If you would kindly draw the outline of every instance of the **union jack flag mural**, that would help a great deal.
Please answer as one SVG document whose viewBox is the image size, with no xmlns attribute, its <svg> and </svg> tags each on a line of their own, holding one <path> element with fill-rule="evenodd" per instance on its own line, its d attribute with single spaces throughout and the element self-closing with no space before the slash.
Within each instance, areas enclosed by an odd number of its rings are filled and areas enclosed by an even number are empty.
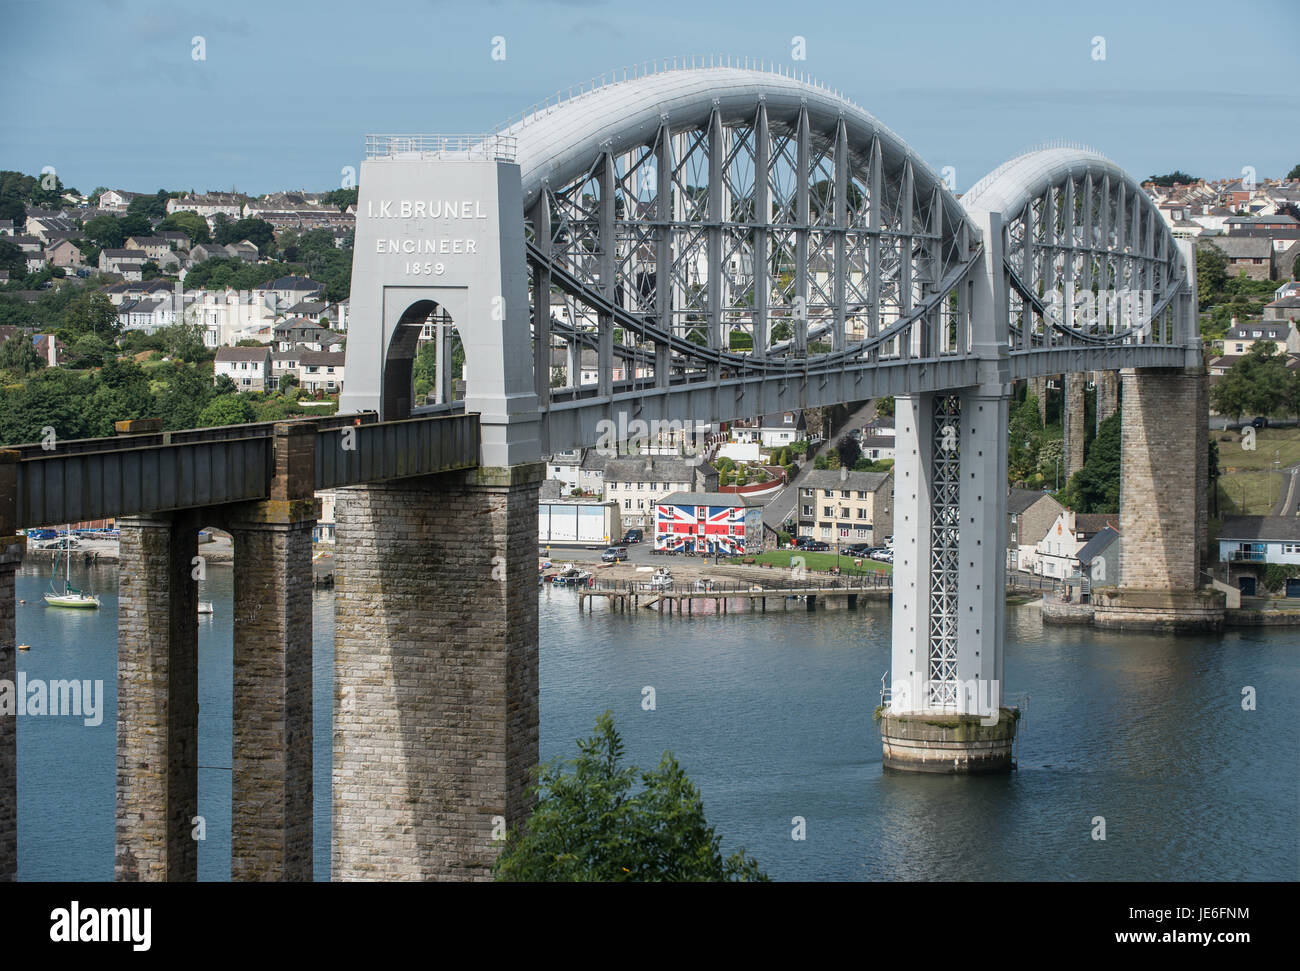
<svg viewBox="0 0 1300 971">
<path fill-rule="evenodd" d="M 761 508 L 756 506 L 703 504 L 688 500 L 676 501 L 669 497 L 657 504 L 655 519 L 655 550 L 674 552 L 713 553 L 733 555 L 761 549 Z M 722 496 L 709 496 L 716 500 Z"/>
</svg>

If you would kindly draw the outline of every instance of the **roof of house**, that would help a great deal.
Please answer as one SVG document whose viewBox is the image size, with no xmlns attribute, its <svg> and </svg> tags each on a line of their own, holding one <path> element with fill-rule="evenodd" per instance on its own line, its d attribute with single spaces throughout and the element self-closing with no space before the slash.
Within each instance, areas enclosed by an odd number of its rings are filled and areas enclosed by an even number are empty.
<svg viewBox="0 0 1300 971">
<path fill-rule="evenodd" d="M 1300 517 L 1282 516 L 1224 516 L 1218 534 L 1220 540 L 1278 541 L 1300 541 Z"/>
<path fill-rule="evenodd" d="M 1203 237 L 1220 250 L 1228 257 L 1234 259 L 1259 258 L 1269 258 L 1272 253 L 1272 243 L 1267 237 L 1259 236 L 1215 236 L 1213 237 Z"/>
<path fill-rule="evenodd" d="M 759 428 L 792 428 L 797 429 L 807 427 L 802 410 L 791 410 L 762 416 Z M 791 422 L 786 422 L 785 415 L 792 415 Z"/>
<path fill-rule="evenodd" d="M 305 350 L 300 353 L 299 359 L 301 364 L 305 366 L 331 366 L 340 367 L 344 365 L 345 354 L 341 352 L 330 352 Z"/>
<path fill-rule="evenodd" d="M 1117 530 L 1108 524 L 1094 534 L 1077 553 L 1077 558 L 1080 564 L 1086 566 L 1097 556 L 1104 552 L 1119 536 Z"/>
<path fill-rule="evenodd" d="M 265 284 L 261 289 L 288 290 L 307 292 L 324 290 L 324 285 L 305 277 L 295 276 L 285 276 Z"/>
<path fill-rule="evenodd" d="M 101 255 L 110 260 L 117 259 L 136 259 L 144 262 L 148 258 L 147 253 L 141 250 L 125 249 L 106 249 L 101 251 Z"/>
<path fill-rule="evenodd" d="M 1038 490 L 1011 488 L 1007 503 L 1007 513 L 1012 514 L 1020 514 L 1026 511 L 1039 501 L 1045 499 L 1057 506 L 1059 512 L 1060 505 L 1049 493 Z"/>
<path fill-rule="evenodd" d="M 1290 333 L 1290 324 L 1279 322 L 1253 322 L 1245 324 L 1238 323 L 1236 327 L 1230 328 L 1225 334 L 1224 340 L 1262 340 L 1285 341 Z"/>
<path fill-rule="evenodd" d="M 1277 309 L 1300 308 L 1300 296 L 1286 296 L 1266 304 L 1264 309 Z"/>
<path fill-rule="evenodd" d="M 590 447 L 583 450 L 582 458 L 580 468 L 589 471 L 599 471 L 603 472 L 610 456 L 604 454 L 598 449 Z"/>
<path fill-rule="evenodd" d="M 328 330 L 314 320 L 307 318 L 295 318 L 286 320 L 275 326 L 275 334 L 287 333 L 296 330 L 310 330 L 323 331 Z"/>
<path fill-rule="evenodd" d="M 732 493 L 685 492 L 675 492 L 659 500 L 659 504 L 671 503 L 681 505 L 744 507 L 754 506 L 759 504 L 747 502 L 742 494 Z"/>
<path fill-rule="evenodd" d="M 840 470 L 812 470 L 798 483 L 801 488 L 862 491 L 875 492 L 891 482 L 890 473 L 858 471 L 849 470 L 842 478 Z"/>
<path fill-rule="evenodd" d="M 249 347 L 223 347 L 218 349 L 215 360 L 218 362 L 266 360 L 270 355 L 268 347 Z"/>
<path fill-rule="evenodd" d="M 1108 526 L 1116 527 L 1114 521 L 1117 517 L 1115 513 L 1095 513 L 1091 514 L 1077 513 L 1075 517 L 1075 532 L 1086 534 L 1085 537 L 1090 537 Z"/>
<path fill-rule="evenodd" d="M 630 456 L 608 457 L 604 469 L 606 478 L 617 481 L 658 482 L 662 483 L 679 482 L 693 482 L 697 469 L 706 476 L 716 470 L 706 463 L 698 463 L 682 457 L 657 455 L 647 456 Z"/>
</svg>

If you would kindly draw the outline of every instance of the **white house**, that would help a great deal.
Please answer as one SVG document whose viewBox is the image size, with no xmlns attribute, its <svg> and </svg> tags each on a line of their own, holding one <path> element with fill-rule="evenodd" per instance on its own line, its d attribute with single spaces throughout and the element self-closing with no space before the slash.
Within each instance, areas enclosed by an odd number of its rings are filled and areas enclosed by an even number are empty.
<svg viewBox="0 0 1300 971">
<path fill-rule="evenodd" d="M 547 469 L 546 478 L 557 481 L 561 483 L 561 495 L 567 495 L 578 488 L 584 449 L 575 449 L 567 451 L 556 453 L 547 458 Z"/>
<path fill-rule="evenodd" d="M 1079 554 L 1094 536 L 1109 526 L 1118 533 L 1117 514 L 1081 514 L 1065 508 L 1055 519 L 1045 535 L 1035 544 L 1036 572 L 1045 577 L 1067 578 L 1080 572 Z M 1021 537 L 1022 546 L 1029 537 Z"/>
<path fill-rule="evenodd" d="M 1220 561 L 1232 565 L 1300 565 L 1300 516 L 1224 516 L 1218 537 Z"/>
<path fill-rule="evenodd" d="M 336 353 L 304 350 L 300 353 L 298 369 L 299 385 L 304 391 L 322 391 L 328 393 L 335 393 L 342 390 L 344 378 L 344 363 L 345 355 L 341 352 Z"/>
<path fill-rule="evenodd" d="M 271 351 L 266 347 L 223 347 L 218 350 L 215 360 L 214 383 L 223 374 L 231 378 L 240 391 L 266 391 L 272 374 Z"/>
</svg>

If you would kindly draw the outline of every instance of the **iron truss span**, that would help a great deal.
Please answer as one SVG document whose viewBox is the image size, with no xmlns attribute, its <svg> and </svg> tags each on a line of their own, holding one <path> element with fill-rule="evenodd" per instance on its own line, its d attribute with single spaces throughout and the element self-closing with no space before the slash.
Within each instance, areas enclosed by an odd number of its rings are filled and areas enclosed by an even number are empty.
<svg viewBox="0 0 1300 971">
<path fill-rule="evenodd" d="M 1062 146 L 1035 150 L 1010 159 L 980 180 L 961 200 L 974 219 L 983 223 L 996 212 L 1001 234 L 1001 272 L 1007 300 L 999 319 L 1011 357 L 1033 357 L 1013 369 L 1021 376 L 1057 373 L 1060 359 L 1081 361 L 1069 370 L 1132 366 L 1177 366 L 1188 363 L 1187 351 L 1196 345 L 1194 262 L 1190 248 L 1178 242 L 1139 184 L 1110 159 L 1090 149 Z M 1087 349 L 1083 356 L 1060 353 Z"/>
<path fill-rule="evenodd" d="M 848 388 L 861 397 L 932 388 L 936 373 L 965 382 L 974 370 L 939 363 L 996 358 L 1002 378 L 1108 368 L 1183 366 L 1195 345 L 1190 262 L 1136 182 L 1103 155 L 1077 148 L 1051 148 L 1020 155 L 989 174 L 960 202 L 901 138 L 862 108 L 822 87 L 779 73 L 716 66 L 666 71 L 599 86 L 526 115 L 498 133 L 514 147 L 521 174 L 531 292 L 535 379 L 548 448 L 580 444 L 596 410 L 613 410 L 626 395 L 668 418 L 682 411 L 684 390 L 700 384 L 690 400 L 716 410 L 681 417 L 728 421 L 767 410 L 835 403 Z M 975 294 L 986 275 L 991 300 Z M 992 319 L 982 323 L 972 316 L 978 305 Z"/>
</svg>

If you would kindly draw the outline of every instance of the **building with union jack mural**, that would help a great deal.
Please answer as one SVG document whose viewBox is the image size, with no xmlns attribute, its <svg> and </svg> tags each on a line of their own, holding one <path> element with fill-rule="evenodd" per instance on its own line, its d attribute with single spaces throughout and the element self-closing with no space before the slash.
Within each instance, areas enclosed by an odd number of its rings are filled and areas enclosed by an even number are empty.
<svg viewBox="0 0 1300 971">
<path fill-rule="evenodd" d="M 655 549 L 662 551 L 731 555 L 761 551 L 763 543 L 762 506 L 748 505 L 737 494 L 677 492 L 659 500 L 655 508 Z"/>
</svg>

